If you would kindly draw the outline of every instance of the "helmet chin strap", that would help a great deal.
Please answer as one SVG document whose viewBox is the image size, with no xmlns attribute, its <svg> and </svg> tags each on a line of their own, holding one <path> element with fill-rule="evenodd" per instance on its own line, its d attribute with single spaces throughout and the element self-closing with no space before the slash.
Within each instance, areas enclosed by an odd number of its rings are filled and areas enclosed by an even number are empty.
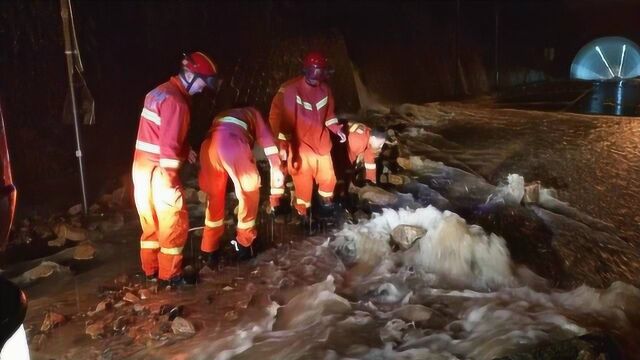
<svg viewBox="0 0 640 360">
<path fill-rule="evenodd" d="M 191 88 L 196 81 L 197 81 L 198 78 L 194 73 L 191 81 L 187 80 L 186 75 L 184 70 L 182 70 L 179 75 L 182 80 L 187 84 L 186 89 L 185 89 L 187 93 L 189 93 Z"/>
</svg>

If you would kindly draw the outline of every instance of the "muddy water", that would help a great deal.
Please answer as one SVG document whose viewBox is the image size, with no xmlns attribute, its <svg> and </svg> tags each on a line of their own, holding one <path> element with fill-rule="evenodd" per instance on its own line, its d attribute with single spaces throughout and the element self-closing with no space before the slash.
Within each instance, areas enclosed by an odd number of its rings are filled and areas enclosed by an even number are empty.
<svg viewBox="0 0 640 360">
<path fill-rule="evenodd" d="M 155 295 L 142 303 L 153 310 L 165 303 L 185 305 L 185 317 L 194 323 L 197 333 L 187 339 L 168 333 L 151 336 L 145 327 L 152 315 L 134 317 L 132 328 L 141 330 L 125 334 L 107 334 L 103 339 L 91 340 L 83 333 L 85 318 L 80 316 L 50 334 L 35 358 L 93 359 L 97 358 L 170 359 L 464 359 L 490 359 L 599 330 L 614 335 L 630 356 L 638 352 L 636 336 L 640 331 L 640 290 L 636 288 L 640 273 L 640 255 L 634 241 L 639 229 L 636 221 L 626 221 L 630 214 L 637 214 L 638 158 L 637 128 L 632 119 L 605 118 L 489 109 L 467 105 L 452 104 L 397 108 L 398 114 L 376 118 L 389 124 L 401 125 L 400 153 L 413 156 L 411 169 L 404 171 L 415 183 L 392 191 L 400 199 L 370 219 L 306 239 L 286 226 L 266 226 L 274 247 L 249 263 L 204 273 L 199 287 Z M 80 280 L 83 291 L 37 299 L 30 320 L 35 323 L 42 318 L 33 312 L 55 305 L 69 312 L 95 307 L 95 284 L 86 276 Z M 508 173 L 522 174 L 526 181 L 541 180 L 544 194 L 537 203 L 524 206 L 513 200 L 505 185 Z M 390 233 L 400 224 L 420 227 L 427 231 L 408 251 L 391 246 Z M 406 206 L 414 210 L 396 210 Z"/>
</svg>

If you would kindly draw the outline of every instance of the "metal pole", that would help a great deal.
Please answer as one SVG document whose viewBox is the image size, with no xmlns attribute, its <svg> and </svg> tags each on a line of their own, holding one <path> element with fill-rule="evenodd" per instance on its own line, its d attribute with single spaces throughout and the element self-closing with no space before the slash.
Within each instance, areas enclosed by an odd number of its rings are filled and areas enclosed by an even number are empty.
<svg viewBox="0 0 640 360">
<path fill-rule="evenodd" d="M 496 91 L 499 91 L 499 34 L 499 0 L 494 3 L 495 5 L 495 48 L 494 59 L 495 77 L 495 81 Z"/>
<path fill-rule="evenodd" d="M 86 186 L 84 171 L 84 164 L 81 141 L 81 135 L 76 100 L 74 85 L 74 62 L 73 55 L 77 52 L 72 46 L 72 42 L 70 32 L 70 24 L 69 20 L 70 16 L 70 0 L 60 0 L 62 21 L 65 45 L 65 51 L 67 68 L 72 110 L 76 140 L 76 156 L 78 159 L 80 174 L 80 183 L 81 181 L 83 211 L 86 216 L 88 209 Z"/>
</svg>

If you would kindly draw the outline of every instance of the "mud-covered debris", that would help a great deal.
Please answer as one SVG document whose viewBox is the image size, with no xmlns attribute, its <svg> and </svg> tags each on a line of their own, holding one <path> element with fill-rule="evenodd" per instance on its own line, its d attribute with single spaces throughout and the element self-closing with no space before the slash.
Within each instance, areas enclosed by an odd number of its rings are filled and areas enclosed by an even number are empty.
<svg viewBox="0 0 640 360">
<path fill-rule="evenodd" d="M 54 231 L 58 238 L 64 238 L 71 241 L 78 242 L 85 241 L 87 238 L 87 230 L 79 227 L 64 223 L 59 223 L 54 227 Z"/>
<path fill-rule="evenodd" d="M 360 200 L 368 202 L 375 205 L 383 206 L 387 206 L 396 203 L 398 199 L 397 195 L 384 190 L 376 186 L 367 185 L 363 187 L 359 188 L 351 184 L 349 188 L 349 192 L 357 194 Z"/>
<path fill-rule="evenodd" d="M 171 328 L 174 334 L 179 335 L 188 335 L 190 336 L 196 333 L 196 329 L 192 323 L 186 319 L 182 317 L 176 317 L 171 324 Z"/>
<path fill-rule="evenodd" d="M 63 237 L 61 238 L 57 238 L 53 240 L 48 241 L 47 244 L 48 246 L 53 247 L 60 247 L 65 245 L 66 241 L 67 240 Z"/>
<path fill-rule="evenodd" d="M 150 298 L 152 294 L 152 292 L 148 289 L 143 289 L 139 290 L 138 294 L 140 298 L 140 299 L 144 300 Z"/>
<path fill-rule="evenodd" d="M 74 251 L 73 258 L 77 260 L 86 260 L 93 259 L 95 256 L 96 250 L 91 244 L 87 242 L 76 246 Z"/>
<path fill-rule="evenodd" d="M 398 225 L 391 233 L 391 237 L 394 243 L 398 245 L 402 250 L 407 250 L 412 246 L 414 242 L 425 235 L 427 232 L 424 228 L 408 225 Z"/>
<path fill-rule="evenodd" d="M 393 311 L 392 315 L 401 319 L 407 322 L 415 322 L 428 321 L 431 317 L 433 312 L 425 306 L 416 304 L 409 304 L 401 307 Z"/>
<path fill-rule="evenodd" d="M 59 313 L 52 311 L 48 311 L 45 315 L 40 331 L 46 332 L 56 327 L 64 324 L 67 320 L 65 316 Z"/>
<path fill-rule="evenodd" d="M 92 339 L 96 339 L 104 335 L 105 328 L 105 324 L 101 321 L 97 321 L 97 322 L 90 324 L 87 325 L 85 329 L 85 334 L 89 335 Z"/>
<path fill-rule="evenodd" d="M 111 300 L 107 299 L 108 300 L 104 300 L 97 304 L 95 310 L 89 312 L 87 315 L 92 316 L 98 313 L 109 310 L 113 308 L 113 304 Z"/>
<path fill-rule="evenodd" d="M 524 202 L 527 204 L 531 204 L 538 203 L 539 199 L 541 184 L 540 182 L 535 182 L 525 186 Z"/>
<path fill-rule="evenodd" d="M 226 312 L 224 316 L 225 319 L 229 321 L 232 321 L 238 319 L 239 316 L 237 311 L 235 310 L 231 310 L 227 312 Z"/>
<path fill-rule="evenodd" d="M 38 334 L 33 337 L 29 343 L 29 347 L 30 349 L 38 351 L 43 349 L 46 342 L 46 334 Z"/>
<path fill-rule="evenodd" d="M 136 303 L 140 301 L 140 298 L 130 292 L 127 292 L 123 298 L 124 301 L 132 303 Z"/>
<path fill-rule="evenodd" d="M 407 184 L 411 182 L 411 178 L 407 176 L 403 175 L 399 175 L 388 173 L 389 174 L 385 174 L 381 175 L 380 182 L 385 183 L 396 185 L 402 185 Z"/>
</svg>

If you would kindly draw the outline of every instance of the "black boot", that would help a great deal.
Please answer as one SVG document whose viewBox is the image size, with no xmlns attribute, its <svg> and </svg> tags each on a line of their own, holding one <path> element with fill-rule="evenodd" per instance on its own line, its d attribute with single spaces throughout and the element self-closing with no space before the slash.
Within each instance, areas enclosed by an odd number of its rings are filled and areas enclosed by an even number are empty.
<svg viewBox="0 0 640 360">
<path fill-rule="evenodd" d="M 235 240 L 235 239 L 231 241 L 231 244 L 233 248 L 236 252 L 236 256 L 238 261 L 245 261 L 250 259 L 256 256 L 256 254 L 252 246 L 245 247 L 239 243 Z"/>
<path fill-rule="evenodd" d="M 328 219 L 334 217 L 335 209 L 334 203 L 329 199 L 325 198 L 322 198 L 318 211 L 318 217 L 322 219 Z"/>
<path fill-rule="evenodd" d="M 199 269 L 206 267 L 208 267 L 213 270 L 217 269 L 220 263 L 221 258 L 219 250 L 210 253 L 208 252 L 201 251 L 199 257 L 198 256 Z"/>
</svg>

